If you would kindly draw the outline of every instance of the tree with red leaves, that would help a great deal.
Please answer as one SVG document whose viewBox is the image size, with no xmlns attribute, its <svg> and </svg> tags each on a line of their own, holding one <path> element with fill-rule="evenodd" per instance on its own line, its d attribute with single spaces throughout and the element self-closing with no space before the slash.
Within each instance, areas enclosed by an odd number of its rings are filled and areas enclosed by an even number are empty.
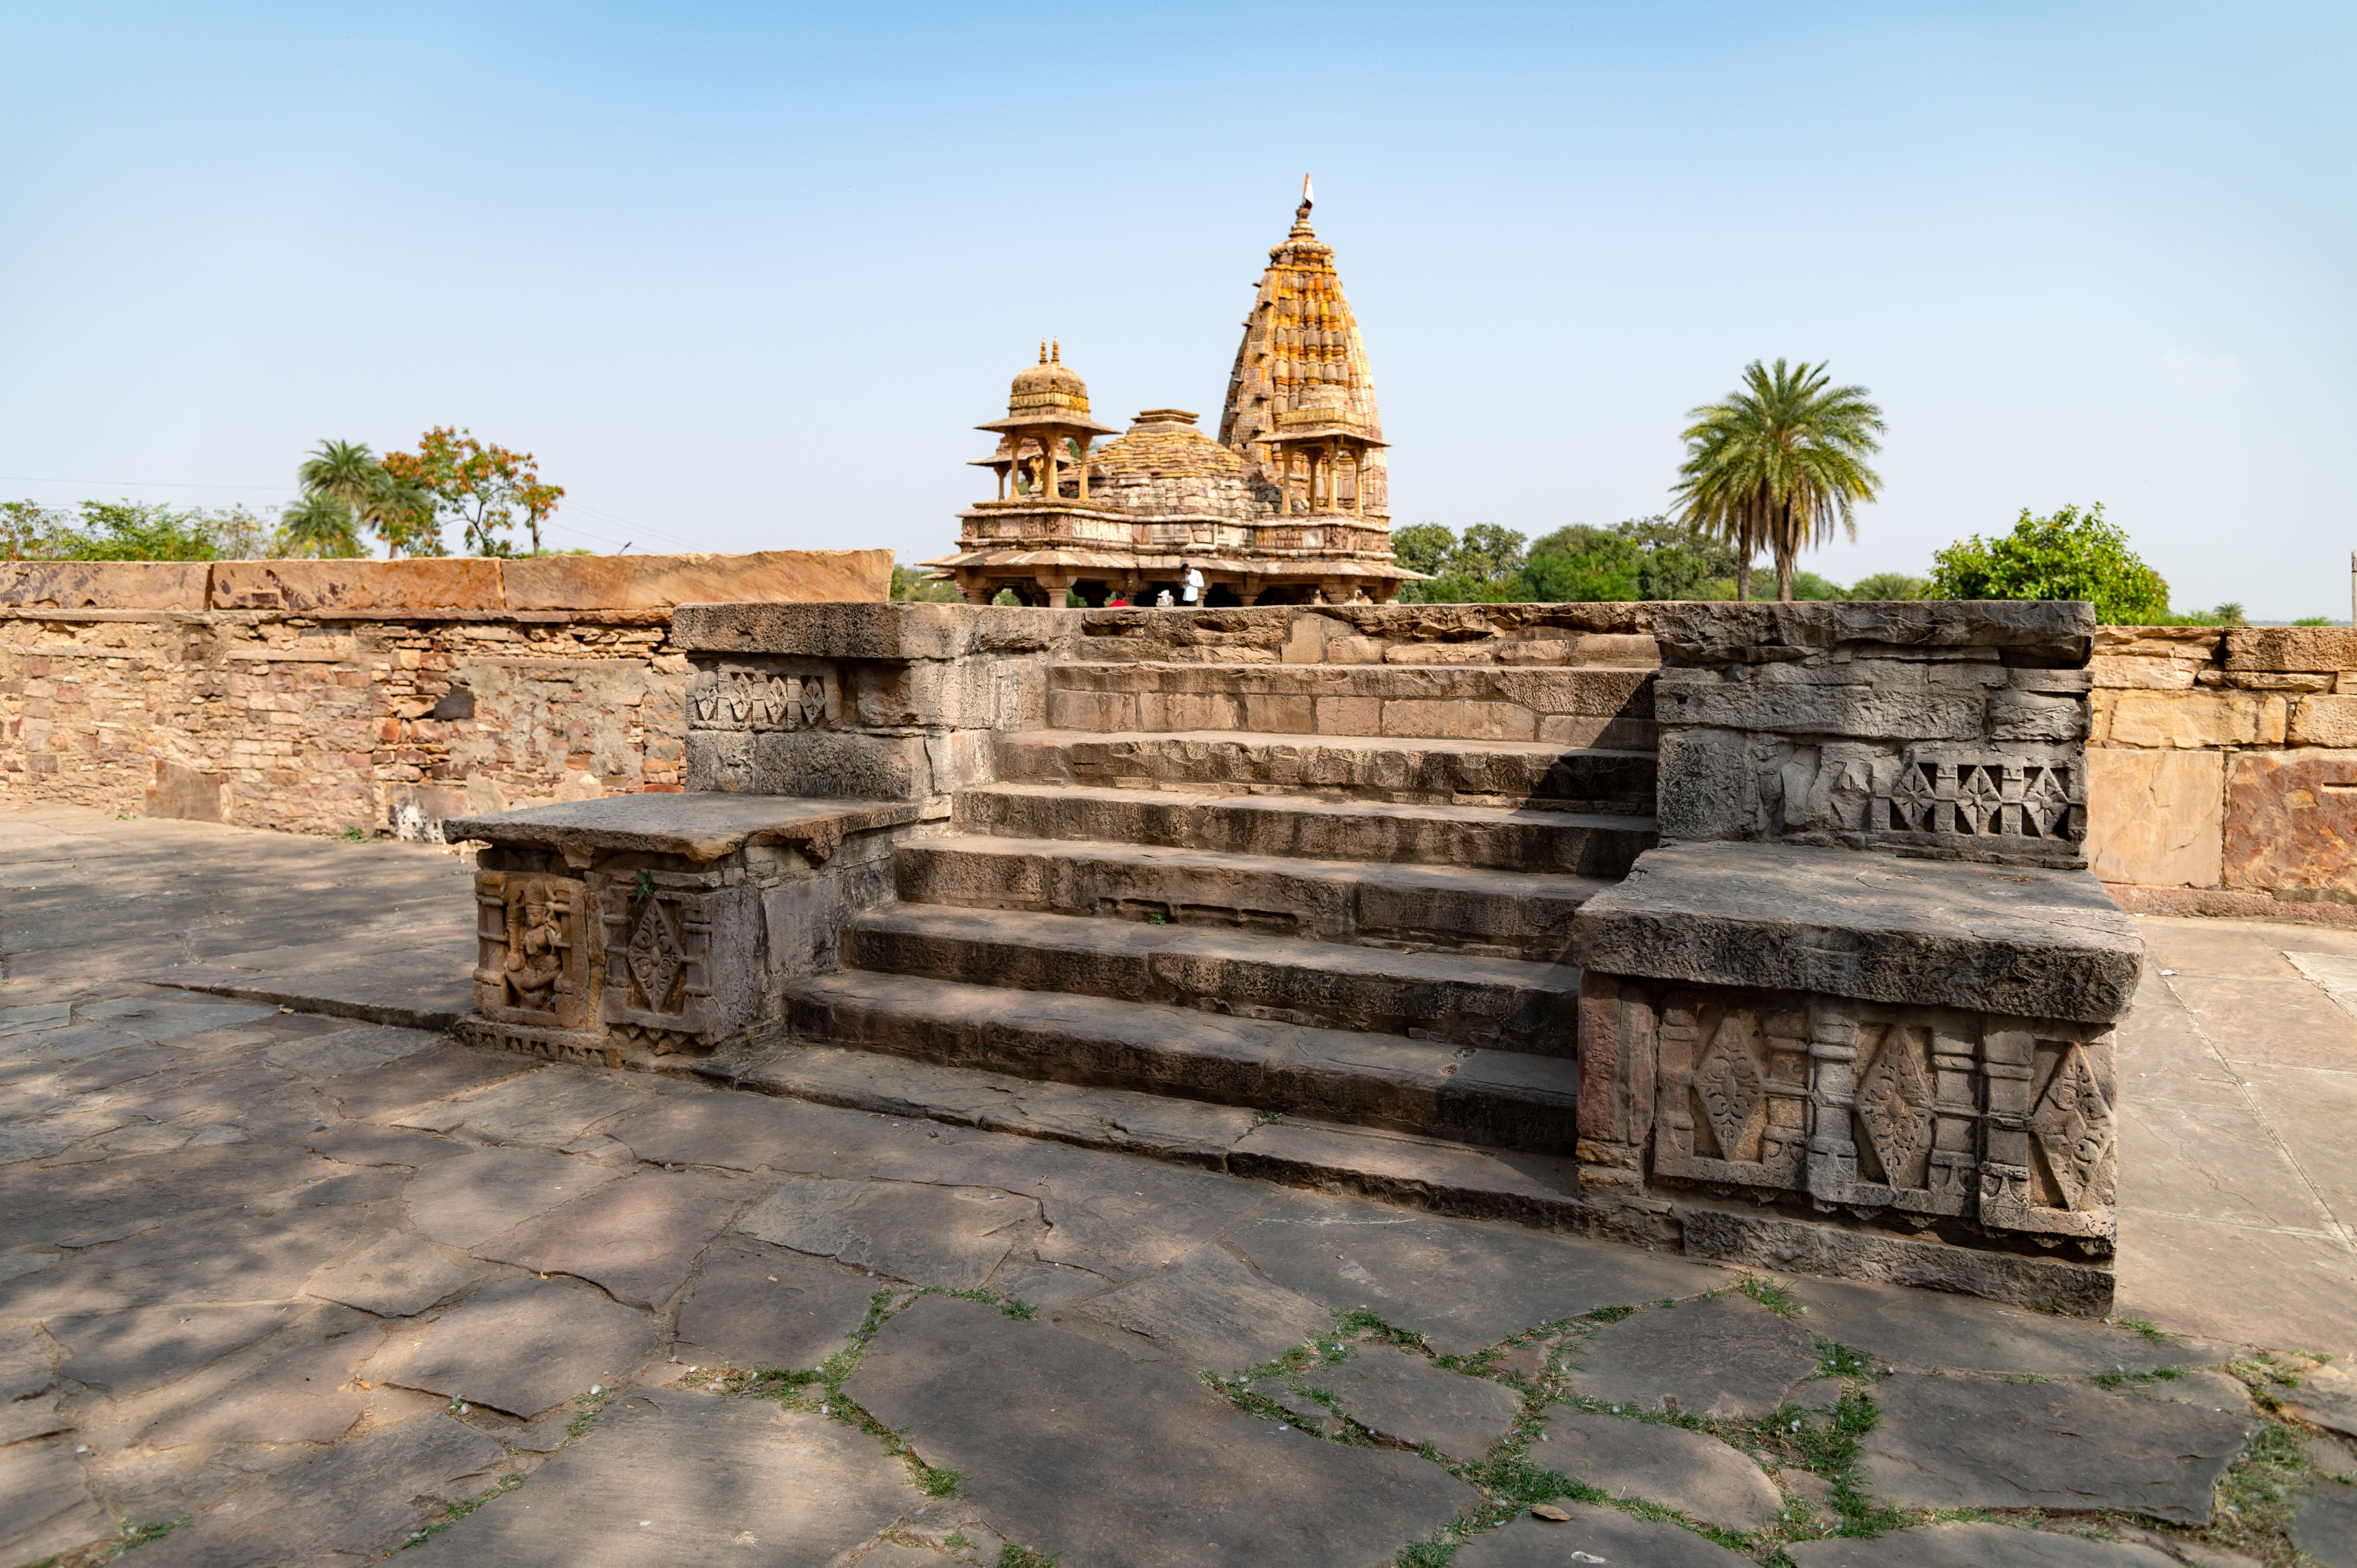
<svg viewBox="0 0 2357 1568">
<path fill-rule="evenodd" d="M 460 522 L 467 546 L 480 555 L 513 555 L 514 548 L 501 534 L 521 521 L 529 532 L 532 555 L 542 553 L 541 528 L 565 492 L 564 488 L 542 481 L 533 456 L 479 442 L 465 428 L 434 427 L 421 437 L 416 453 L 390 452 L 382 459 L 384 471 L 397 486 L 431 497 L 436 515 Z"/>
</svg>

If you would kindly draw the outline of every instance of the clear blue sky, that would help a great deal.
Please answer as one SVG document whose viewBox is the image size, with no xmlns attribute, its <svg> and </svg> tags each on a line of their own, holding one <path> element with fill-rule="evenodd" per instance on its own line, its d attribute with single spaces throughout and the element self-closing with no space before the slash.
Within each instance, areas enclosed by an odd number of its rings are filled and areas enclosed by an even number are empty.
<svg viewBox="0 0 2357 1568">
<path fill-rule="evenodd" d="M 9 0 L 0 11 L 0 496 L 281 502 L 304 450 L 328 435 L 400 446 L 436 422 L 532 451 L 571 495 L 557 537 L 602 549 L 889 545 L 906 561 L 947 549 L 1012 373 L 1055 335 L 1108 423 L 1172 403 L 1215 416 L 1253 285 L 1307 170 L 1369 346 L 1391 441 L 1395 521 L 1501 522 L 1529 533 L 1661 510 L 1688 407 L 1729 390 L 1753 357 L 1824 359 L 1886 407 L 1885 499 L 1860 513 L 1859 540 L 1805 560 L 1831 578 L 1922 568 L 1939 544 L 2061 503 L 2103 501 L 2189 607 L 2237 598 L 2257 616 L 2348 615 L 2347 558 L 2357 542 L 2357 6 L 2236 5 L 1145 6 L 63 5 Z"/>
</svg>

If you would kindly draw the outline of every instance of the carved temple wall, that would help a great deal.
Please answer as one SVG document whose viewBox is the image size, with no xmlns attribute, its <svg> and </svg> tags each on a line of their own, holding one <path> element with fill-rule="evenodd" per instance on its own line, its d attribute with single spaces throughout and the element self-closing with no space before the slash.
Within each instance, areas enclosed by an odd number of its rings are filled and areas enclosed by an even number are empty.
<svg viewBox="0 0 2357 1568">
<path fill-rule="evenodd" d="M 467 810 L 683 788 L 688 660 L 672 643 L 673 607 L 687 596 L 882 598 L 888 585 L 888 551 L 668 557 L 561 557 L 522 562 L 470 559 L 389 562 L 0 563 L 0 800 L 59 800 L 134 813 L 310 832 L 437 835 L 439 820 Z"/>
</svg>

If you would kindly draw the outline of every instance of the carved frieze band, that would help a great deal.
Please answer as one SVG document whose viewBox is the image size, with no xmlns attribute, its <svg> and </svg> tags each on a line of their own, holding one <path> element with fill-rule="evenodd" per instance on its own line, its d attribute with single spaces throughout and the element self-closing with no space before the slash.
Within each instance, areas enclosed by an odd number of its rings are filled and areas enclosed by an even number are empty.
<svg viewBox="0 0 2357 1568">
<path fill-rule="evenodd" d="M 2099 1243 L 2111 1237 L 2116 1128 L 2112 1104 L 2110 1032 L 1923 1009 L 1884 1007 L 1829 998 L 1681 989 L 1668 993 L 1660 1008 L 1655 1174 L 1684 1180 L 1786 1191 L 1858 1209 L 1976 1219 L 1991 1227 Z"/>
<path fill-rule="evenodd" d="M 1863 743 L 1829 742 L 1813 747 L 1772 741 L 1755 742 L 1762 831 L 1767 834 L 1833 834 L 1932 848 L 2027 852 L 2034 857 L 2074 854 L 2086 833 L 2084 759 L 2076 749 L 2023 747 L 2000 753 L 1974 747 L 1920 745 L 1891 750 Z"/>
<path fill-rule="evenodd" d="M 770 663 L 759 665 L 721 662 L 699 668 L 686 693 L 689 728 L 738 731 L 838 728 L 841 722 L 841 681 L 837 671 L 828 665 Z"/>
</svg>

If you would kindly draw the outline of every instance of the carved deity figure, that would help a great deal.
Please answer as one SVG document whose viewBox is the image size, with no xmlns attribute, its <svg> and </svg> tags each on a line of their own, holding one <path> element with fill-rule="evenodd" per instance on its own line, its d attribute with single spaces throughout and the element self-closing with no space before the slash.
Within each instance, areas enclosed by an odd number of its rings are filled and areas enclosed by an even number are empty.
<svg viewBox="0 0 2357 1568">
<path fill-rule="evenodd" d="M 565 887 L 544 877 L 528 877 L 511 880 L 505 895 L 506 952 L 502 978 L 511 1006 L 535 1011 L 553 1011 L 554 993 L 563 989 L 566 918 L 571 908 Z"/>
</svg>

